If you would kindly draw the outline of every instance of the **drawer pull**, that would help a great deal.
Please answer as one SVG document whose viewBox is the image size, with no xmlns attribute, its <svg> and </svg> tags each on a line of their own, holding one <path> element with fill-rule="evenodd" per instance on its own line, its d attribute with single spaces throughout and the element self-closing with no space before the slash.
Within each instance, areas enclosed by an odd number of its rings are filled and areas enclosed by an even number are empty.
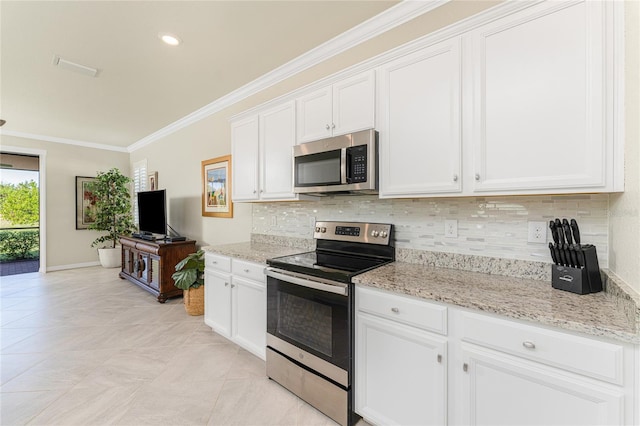
<svg viewBox="0 0 640 426">
<path fill-rule="evenodd" d="M 528 349 L 535 349 L 535 344 L 533 342 L 529 341 L 525 341 L 522 343 L 523 347 L 524 347 Z"/>
<path fill-rule="evenodd" d="M 230 284 L 227 282 L 225 282 L 225 286 L 228 286 Z"/>
<path fill-rule="evenodd" d="M 437 361 L 438 363 L 442 363 L 442 356 L 443 355 L 439 354 L 437 356 Z"/>
<path fill-rule="evenodd" d="M 249 273 L 250 271 L 250 269 L 244 269 L 245 274 L 246 273 Z"/>
<path fill-rule="evenodd" d="M 211 261 L 212 264 L 216 264 L 219 262 L 215 261 Z"/>
<path fill-rule="evenodd" d="M 397 307 L 393 307 L 392 309 L 391 307 L 391 311 L 395 313 L 399 313 L 399 309 Z"/>
<path fill-rule="evenodd" d="M 463 363 L 463 371 L 466 372 L 468 371 L 468 365 L 467 363 Z"/>
</svg>

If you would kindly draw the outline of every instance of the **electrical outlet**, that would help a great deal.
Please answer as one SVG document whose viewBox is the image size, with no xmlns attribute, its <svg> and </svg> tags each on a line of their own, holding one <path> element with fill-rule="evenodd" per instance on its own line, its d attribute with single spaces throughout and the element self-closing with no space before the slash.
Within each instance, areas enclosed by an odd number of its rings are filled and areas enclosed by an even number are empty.
<svg viewBox="0 0 640 426">
<path fill-rule="evenodd" d="M 547 243 L 547 222 L 528 221 L 528 242 L 533 243 Z"/>
<path fill-rule="evenodd" d="M 450 238 L 457 238 L 458 236 L 458 221 L 456 220 L 445 220 L 445 237 Z"/>
</svg>

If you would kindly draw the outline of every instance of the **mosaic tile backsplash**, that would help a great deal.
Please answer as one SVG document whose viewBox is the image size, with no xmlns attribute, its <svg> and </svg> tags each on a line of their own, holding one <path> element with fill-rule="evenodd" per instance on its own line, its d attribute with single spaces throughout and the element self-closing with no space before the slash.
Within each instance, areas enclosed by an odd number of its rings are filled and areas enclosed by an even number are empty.
<svg viewBox="0 0 640 426">
<path fill-rule="evenodd" d="M 299 238 L 312 238 L 312 227 L 315 220 L 380 222 L 394 224 L 396 247 L 401 248 L 525 260 L 552 263 L 547 243 L 527 243 L 528 221 L 541 221 L 546 223 L 555 218 L 575 218 L 579 224 L 583 243 L 594 244 L 597 248 L 600 268 L 608 268 L 608 213 L 609 197 L 606 193 L 562 196 L 525 196 L 404 199 L 381 200 L 375 196 L 334 196 L 321 198 L 317 201 L 254 203 L 252 209 L 252 233 Z M 458 238 L 445 237 L 445 220 L 457 219 Z M 547 241 L 553 241 L 547 229 Z"/>
</svg>

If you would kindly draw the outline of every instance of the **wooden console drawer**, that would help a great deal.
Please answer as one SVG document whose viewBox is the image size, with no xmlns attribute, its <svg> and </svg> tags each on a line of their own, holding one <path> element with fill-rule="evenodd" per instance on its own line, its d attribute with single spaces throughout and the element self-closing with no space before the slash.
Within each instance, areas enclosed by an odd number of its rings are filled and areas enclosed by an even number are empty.
<svg viewBox="0 0 640 426">
<path fill-rule="evenodd" d="M 265 265 L 234 259 L 232 259 L 232 270 L 234 275 L 240 276 L 249 279 L 260 282 L 265 282 L 265 277 L 264 270 L 266 266 Z"/>
<path fill-rule="evenodd" d="M 360 286 L 356 286 L 356 310 L 366 312 L 433 332 L 445 335 L 447 334 L 447 307 L 438 305 L 432 303 L 408 296 L 397 295 L 384 291 Z"/>
<path fill-rule="evenodd" d="M 539 362 L 619 385 L 623 384 L 623 346 L 546 329 L 482 315 L 465 312 L 460 312 L 462 329 L 462 340 L 471 343 L 533 360 Z"/>
<path fill-rule="evenodd" d="M 227 272 L 231 272 L 231 259 L 229 257 L 206 252 L 205 255 L 205 268 L 212 268 L 219 271 Z"/>
</svg>

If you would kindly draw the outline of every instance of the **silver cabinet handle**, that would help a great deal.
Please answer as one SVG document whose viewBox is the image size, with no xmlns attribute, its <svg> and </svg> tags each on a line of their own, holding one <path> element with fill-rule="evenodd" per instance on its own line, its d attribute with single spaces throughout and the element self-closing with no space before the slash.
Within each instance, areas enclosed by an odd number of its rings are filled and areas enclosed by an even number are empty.
<svg viewBox="0 0 640 426">
<path fill-rule="evenodd" d="M 227 282 L 223 283 L 226 285 L 224 286 L 229 286 L 229 283 Z"/>
<path fill-rule="evenodd" d="M 263 193 L 265 191 L 261 189 L 260 192 L 261 193 Z"/>
<path fill-rule="evenodd" d="M 249 273 L 251 271 L 249 269 L 245 269 L 243 270 L 245 273 Z"/>
<path fill-rule="evenodd" d="M 218 264 L 218 262 L 216 261 L 211 261 L 212 264 Z"/>
<path fill-rule="evenodd" d="M 330 128 L 329 124 L 326 124 L 326 130 L 329 130 Z"/>
<path fill-rule="evenodd" d="M 437 361 L 438 363 L 442 363 L 442 356 L 443 355 L 439 354 L 437 356 Z"/>
<path fill-rule="evenodd" d="M 524 347 L 528 349 L 535 349 L 535 343 L 534 343 L 530 341 L 525 341 L 522 343 L 523 347 Z"/>
<path fill-rule="evenodd" d="M 253 194 L 256 194 L 258 192 L 255 190 L 253 190 Z"/>
<path fill-rule="evenodd" d="M 455 174 L 453 176 L 453 181 L 456 182 L 458 181 L 458 176 L 459 175 Z"/>
<path fill-rule="evenodd" d="M 231 288 L 235 288 L 235 284 L 231 284 Z"/>
<path fill-rule="evenodd" d="M 475 180 L 478 181 L 480 180 L 480 176 L 477 172 L 475 175 Z"/>
<path fill-rule="evenodd" d="M 466 372 L 468 371 L 468 365 L 467 363 L 463 363 L 463 371 Z"/>
<path fill-rule="evenodd" d="M 397 307 L 393 307 L 392 309 L 391 307 L 391 311 L 395 313 L 399 313 L 399 309 Z"/>
<path fill-rule="evenodd" d="M 333 122 L 331 128 L 334 129 L 336 128 L 334 127 L 336 127 L 334 123 Z"/>
</svg>

